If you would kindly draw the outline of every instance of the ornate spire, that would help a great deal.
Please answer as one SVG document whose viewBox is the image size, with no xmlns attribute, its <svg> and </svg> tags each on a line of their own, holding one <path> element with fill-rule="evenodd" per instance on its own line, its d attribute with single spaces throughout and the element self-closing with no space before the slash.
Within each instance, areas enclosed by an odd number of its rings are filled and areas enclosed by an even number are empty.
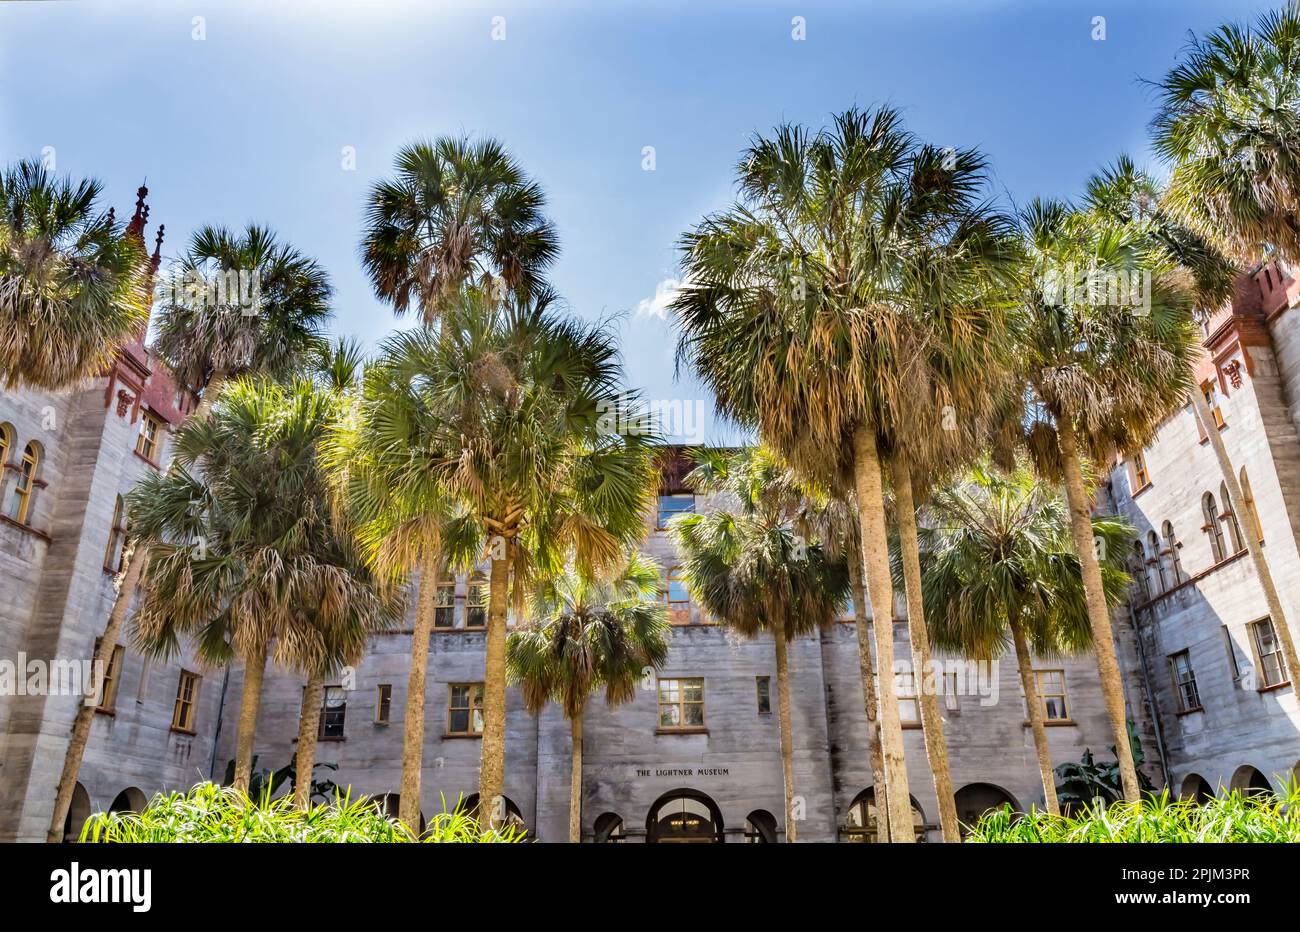
<svg viewBox="0 0 1300 932">
<path fill-rule="evenodd" d="M 161 263 L 161 248 L 164 238 L 165 224 L 160 224 L 157 231 L 155 242 L 155 249 L 151 258 L 151 272 L 155 275 Z"/>
<path fill-rule="evenodd" d="M 133 235 L 143 239 L 144 230 L 148 219 L 149 209 L 145 202 L 149 189 L 143 185 L 137 191 L 137 199 L 134 214 L 126 230 L 126 235 Z"/>
</svg>

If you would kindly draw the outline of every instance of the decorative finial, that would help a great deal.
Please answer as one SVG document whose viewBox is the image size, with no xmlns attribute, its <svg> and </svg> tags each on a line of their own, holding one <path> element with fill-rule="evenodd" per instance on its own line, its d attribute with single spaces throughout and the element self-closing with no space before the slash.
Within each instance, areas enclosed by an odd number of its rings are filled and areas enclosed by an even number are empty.
<svg viewBox="0 0 1300 932">
<path fill-rule="evenodd" d="M 137 191 L 137 199 L 133 217 L 127 228 L 126 235 L 134 235 L 143 239 L 143 234 L 148 215 L 148 208 L 145 203 L 149 188 L 143 185 Z"/>
<path fill-rule="evenodd" d="M 161 248 L 164 238 L 165 224 L 160 224 L 156 234 L 155 249 L 151 258 L 152 269 L 156 272 L 161 260 Z"/>
</svg>

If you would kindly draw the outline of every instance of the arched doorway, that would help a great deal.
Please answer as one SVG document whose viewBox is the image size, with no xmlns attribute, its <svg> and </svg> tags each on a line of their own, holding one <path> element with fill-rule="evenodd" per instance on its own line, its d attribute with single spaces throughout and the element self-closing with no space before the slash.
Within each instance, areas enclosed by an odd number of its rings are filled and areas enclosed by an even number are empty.
<svg viewBox="0 0 1300 932">
<path fill-rule="evenodd" d="M 504 802 L 504 825 L 511 827 L 520 832 L 525 831 L 526 827 L 520 810 L 516 804 L 506 796 L 500 797 Z M 479 793 L 474 793 L 462 799 L 455 809 L 478 819 Z"/>
<path fill-rule="evenodd" d="M 615 813 L 608 812 L 599 816 L 595 821 L 593 828 L 594 843 L 626 843 L 626 830 L 622 818 Z"/>
<path fill-rule="evenodd" d="M 134 787 L 129 787 L 117 794 L 108 810 L 114 813 L 137 813 L 143 810 L 147 804 L 147 799 L 142 791 Z"/>
<path fill-rule="evenodd" d="M 776 843 L 777 826 L 775 817 L 769 812 L 765 810 L 757 810 L 747 815 L 745 827 L 745 842 L 750 843 Z"/>
<path fill-rule="evenodd" d="M 373 801 L 381 813 L 386 817 L 394 819 L 399 819 L 401 798 L 399 793 L 393 792 L 373 797 Z M 419 831 L 422 835 L 427 825 L 422 812 L 419 817 Z"/>
<path fill-rule="evenodd" d="M 1199 805 L 1203 805 L 1215 799 L 1215 795 L 1208 782 L 1198 774 L 1193 773 L 1185 777 L 1181 786 L 1180 799 L 1194 801 Z"/>
<path fill-rule="evenodd" d="M 841 840 L 847 843 L 875 843 L 879 841 L 878 835 L 876 809 L 873 788 L 868 788 L 860 793 L 851 804 L 844 824 L 840 830 Z M 912 812 L 914 837 L 917 842 L 926 842 L 927 827 L 923 811 L 914 797 L 910 797 Z"/>
<path fill-rule="evenodd" d="M 719 843 L 723 841 L 723 822 L 720 811 L 712 799 L 699 791 L 685 788 L 672 791 L 660 797 L 651 808 L 647 820 L 647 841 L 653 843 Z"/>
<path fill-rule="evenodd" d="M 1237 769 L 1233 776 L 1230 784 L 1232 789 L 1241 791 L 1245 795 L 1272 794 L 1273 788 L 1268 779 L 1262 772 L 1250 765 L 1243 765 Z"/>
<path fill-rule="evenodd" d="M 73 843 L 78 841 L 82 829 L 90 815 L 90 799 L 87 791 L 81 783 L 76 782 L 64 827 L 63 842 L 68 843 Z"/>
<path fill-rule="evenodd" d="M 963 836 L 987 813 L 1009 805 L 1014 813 L 1021 810 L 1015 799 L 1006 791 L 995 785 L 987 783 L 972 783 L 961 788 L 955 794 L 955 801 L 958 818 Z"/>
</svg>

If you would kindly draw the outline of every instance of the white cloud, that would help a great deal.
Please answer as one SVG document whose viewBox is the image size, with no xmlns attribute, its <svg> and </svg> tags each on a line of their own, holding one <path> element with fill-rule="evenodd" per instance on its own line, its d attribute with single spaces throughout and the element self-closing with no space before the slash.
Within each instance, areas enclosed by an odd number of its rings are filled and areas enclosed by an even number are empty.
<svg viewBox="0 0 1300 932">
<path fill-rule="evenodd" d="M 683 286 L 683 282 L 671 277 L 665 279 L 657 284 L 653 298 L 643 298 L 637 304 L 635 310 L 635 317 L 653 316 L 665 321 L 669 314 L 669 306 Z"/>
</svg>

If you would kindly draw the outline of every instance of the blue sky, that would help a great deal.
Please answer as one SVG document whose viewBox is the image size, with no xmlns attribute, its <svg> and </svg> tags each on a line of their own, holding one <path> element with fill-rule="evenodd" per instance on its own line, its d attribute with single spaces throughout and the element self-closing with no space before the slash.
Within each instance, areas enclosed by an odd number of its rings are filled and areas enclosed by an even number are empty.
<svg viewBox="0 0 1300 932">
<path fill-rule="evenodd" d="M 551 278 L 575 313 L 592 318 L 620 313 L 628 378 L 652 399 L 706 399 L 692 379 L 674 380 L 672 328 L 655 297 L 676 274 L 675 241 L 702 214 L 728 205 L 735 161 L 750 135 L 787 119 L 818 126 L 835 110 L 888 102 L 903 109 L 911 128 L 938 145 L 979 146 L 990 156 L 999 190 L 1013 200 L 1076 194 L 1089 172 L 1125 150 L 1145 163 L 1152 94 L 1138 79 L 1160 77 L 1192 31 L 1255 15 L 1264 5 L 1230 0 L 928 0 L 824 3 L 804 1 L 386 2 L 382 0 L 241 3 L 197 0 L 150 2 L 0 2 L 0 163 L 54 149 L 58 171 L 100 177 L 121 216 L 147 176 L 153 221 L 167 224 L 166 254 L 176 253 L 197 225 L 263 222 L 329 267 L 337 289 L 335 329 L 372 345 L 401 322 L 373 298 L 356 257 L 365 191 L 389 170 L 397 147 L 412 138 L 461 133 L 494 135 L 503 140 L 547 191 L 563 247 Z M 342 168 L 345 146 L 356 149 L 356 170 Z M 655 170 L 642 170 L 646 146 L 654 146 Z M 727 431 L 710 421 L 708 440 L 727 439 Z M 1097 16 L 1105 17 L 1105 40 L 1092 38 Z M 793 18 L 802 16 L 806 38 L 793 39 Z M 495 17 L 504 19 L 504 39 L 493 39 Z"/>
</svg>

